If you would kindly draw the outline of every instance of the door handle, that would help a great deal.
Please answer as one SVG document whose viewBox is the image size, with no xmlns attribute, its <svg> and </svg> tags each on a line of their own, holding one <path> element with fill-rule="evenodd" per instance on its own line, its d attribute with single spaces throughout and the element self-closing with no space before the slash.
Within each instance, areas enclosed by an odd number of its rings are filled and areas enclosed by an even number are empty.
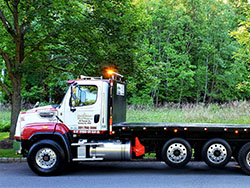
<svg viewBox="0 0 250 188">
<path fill-rule="evenodd" d="M 95 116 L 94 114 L 94 123 L 98 123 L 100 118 L 100 114 L 96 114 Z"/>
</svg>

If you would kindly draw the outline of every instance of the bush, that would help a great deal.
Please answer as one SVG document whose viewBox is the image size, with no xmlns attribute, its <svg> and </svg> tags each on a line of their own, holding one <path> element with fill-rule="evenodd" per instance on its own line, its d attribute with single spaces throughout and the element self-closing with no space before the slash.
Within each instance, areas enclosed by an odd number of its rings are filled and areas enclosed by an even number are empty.
<svg viewBox="0 0 250 188">
<path fill-rule="evenodd" d="M 10 121 L 6 120 L 0 120 L 0 132 L 9 132 L 10 130 Z"/>
</svg>

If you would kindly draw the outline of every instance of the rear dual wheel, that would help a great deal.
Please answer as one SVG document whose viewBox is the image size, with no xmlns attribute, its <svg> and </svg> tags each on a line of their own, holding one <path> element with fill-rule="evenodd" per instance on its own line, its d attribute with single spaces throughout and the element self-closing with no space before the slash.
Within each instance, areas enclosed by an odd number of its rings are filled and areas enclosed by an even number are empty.
<svg viewBox="0 0 250 188">
<path fill-rule="evenodd" d="M 190 161 L 192 153 L 191 147 L 189 143 L 184 139 L 180 138 L 173 138 L 166 142 L 162 150 L 162 158 L 168 166 L 175 168 L 179 168 L 183 167 Z"/>
<path fill-rule="evenodd" d="M 221 139 L 211 139 L 203 146 L 202 153 L 202 157 L 208 166 L 216 168 L 220 168 L 225 166 L 230 160 L 232 155 L 232 151 L 230 145 L 225 140 Z"/>
<path fill-rule="evenodd" d="M 239 149 L 238 158 L 238 162 L 241 168 L 246 174 L 250 175 L 250 142 L 247 143 L 241 147 L 240 151 Z"/>
</svg>

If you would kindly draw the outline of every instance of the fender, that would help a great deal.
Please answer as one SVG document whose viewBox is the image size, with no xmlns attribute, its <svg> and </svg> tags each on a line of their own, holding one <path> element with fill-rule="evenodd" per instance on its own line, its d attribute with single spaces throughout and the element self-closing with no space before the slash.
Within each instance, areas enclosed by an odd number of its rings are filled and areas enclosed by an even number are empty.
<svg viewBox="0 0 250 188">
<path fill-rule="evenodd" d="M 27 124 L 27 126 L 25 126 L 22 133 L 21 138 L 22 141 L 29 141 L 33 139 L 37 136 L 47 136 L 45 135 L 55 136 L 60 139 L 61 143 L 63 143 L 63 147 L 64 147 L 66 151 L 66 155 L 68 160 L 68 162 L 70 162 L 72 158 L 72 154 L 70 146 L 71 142 L 72 139 L 70 130 L 65 125 L 61 123 L 51 122 L 40 122 L 42 123 L 37 123 Z"/>
</svg>

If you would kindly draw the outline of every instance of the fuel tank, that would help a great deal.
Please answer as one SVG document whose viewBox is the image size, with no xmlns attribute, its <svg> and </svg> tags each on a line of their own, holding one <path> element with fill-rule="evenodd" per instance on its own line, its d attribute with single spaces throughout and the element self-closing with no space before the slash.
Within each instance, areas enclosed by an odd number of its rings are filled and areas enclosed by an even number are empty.
<svg viewBox="0 0 250 188">
<path fill-rule="evenodd" d="M 120 141 L 98 141 L 94 143 L 97 143 L 101 145 L 95 146 L 90 146 L 90 151 L 89 149 L 90 157 L 94 158 L 97 157 L 101 157 L 105 160 L 119 160 L 117 161 L 131 160 L 132 152 L 131 142 L 129 141 L 123 143 Z"/>
</svg>

